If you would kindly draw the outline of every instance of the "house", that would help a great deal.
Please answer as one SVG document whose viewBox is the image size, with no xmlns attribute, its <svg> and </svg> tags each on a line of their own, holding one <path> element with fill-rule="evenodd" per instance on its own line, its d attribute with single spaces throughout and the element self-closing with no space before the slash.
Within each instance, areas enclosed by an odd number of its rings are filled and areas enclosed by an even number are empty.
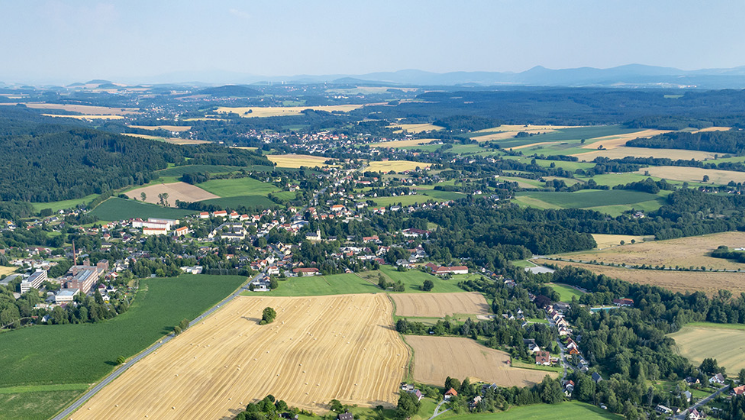
<svg viewBox="0 0 745 420">
<path fill-rule="evenodd" d="M 692 408 L 687 417 L 687 418 L 691 420 L 698 420 L 706 418 L 706 414 L 694 408 L 693 410 Z"/>
<path fill-rule="evenodd" d="M 578 349 L 578 345 L 577 344 L 572 338 L 568 338 L 566 348 L 571 350 L 572 349 Z"/>
<path fill-rule="evenodd" d="M 173 232 L 174 236 L 178 237 L 183 236 L 189 233 L 189 228 L 184 226 L 176 229 Z"/>
<path fill-rule="evenodd" d="M 419 389 L 414 389 L 411 393 L 415 395 L 416 396 L 418 401 L 422 401 L 421 400 L 423 397 L 423 395 Z"/>
<path fill-rule="evenodd" d="M 551 362 L 550 357 L 550 353 L 547 351 L 538 351 L 535 357 L 535 364 L 539 365 L 550 366 Z"/>
<path fill-rule="evenodd" d="M 655 407 L 655 411 L 656 411 L 660 414 L 671 414 L 673 410 L 663 405 L 659 404 Z"/>
<path fill-rule="evenodd" d="M 633 307 L 635 302 L 631 299 L 626 298 L 622 298 L 620 299 L 613 299 L 613 304 L 620 307 Z"/>
<path fill-rule="evenodd" d="M 691 402 L 692 394 L 690 391 L 686 391 L 682 392 L 683 396 L 689 404 Z"/>
<path fill-rule="evenodd" d="M 346 412 L 338 415 L 338 420 L 354 420 L 354 417 L 352 413 Z"/>
<path fill-rule="evenodd" d="M 309 267 L 311 268 L 296 268 L 292 270 L 294 274 L 298 275 L 299 276 L 314 276 L 319 275 L 321 274 L 317 268 Z"/>
<path fill-rule="evenodd" d="M 480 395 L 475 397 L 474 398 L 469 404 L 470 409 L 475 409 L 482 400 L 482 398 Z"/>
<path fill-rule="evenodd" d="M 733 396 L 744 395 L 745 393 L 745 385 L 741 385 L 737 387 L 736 386 L 733 390 L 732 388 L 732 394 Z"/>
<path fill-rule="evenodd" d="M 227 217 L 228 215 L 227 211 L 223 210 L 219 210 L 221 211 L 216 211 L 212 213 L 213 217 Z"/>
<path fill-rule="evenodd" d="M 442 275 L 455 274 L 468 274 L 468 267 L 464 266 L 453 266 L 449 267 L 439 266 L 432 264 L 425 265 L 431 270 L 433 274 L 438 276 Z"/>
<path fill-rule="evenodd" d="M 685 381 L 689 386 L 697 384 L 700 384 L 700 380 L 697 378 L 695 378 L 690 376 L 685 378 Z"/>
<path fill-rule="evenodd" d="M 720 373 L 718 373 L 710 378 L 709 381 L 710 384 L 718 384 L 720 385 L 725 383 L 725 380 L 722 374 Z"/>
<path fill-rule="evenodd" d="M 569 397 L 573 392 L 575 385 L 573 381 L 571 379 L 564 384 L 565 395 Z"/>
<path fill-rule="evenodd" d="M 603 380 L 602 376 L 599 374 L 595 372 L 593 372 L 592 375 L 592 379 L 596 384 Z"/>
<path fill-rule="evenodd" d="M 209 213 L 207 212 L 200 212 L 199 217 L 201 219 L 208 219 L 209 217 Z"/>
<path fill-rule="evenodd" d="M 457 391 L 455 389 L 451 388 L 445 392 L 444 397 L 445 400 L 450 400 L 451 397 L 457 397 L 458 395 Z"/>
<path fill-rule="evenodd" d="M 204 267 L 200 266 L 186 266 L 184 267 L 180 267 L 181 270 L 188 274 L 201 274 Z"/>
</svg>

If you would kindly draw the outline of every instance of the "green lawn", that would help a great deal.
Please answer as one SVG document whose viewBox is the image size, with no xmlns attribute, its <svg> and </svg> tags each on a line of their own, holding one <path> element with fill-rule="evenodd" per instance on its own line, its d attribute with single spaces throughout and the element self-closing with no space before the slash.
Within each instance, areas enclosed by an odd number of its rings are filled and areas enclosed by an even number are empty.
<svg viewBox="0 0 745 420">
<path fill-rule="evenodd" d="M 265 196 L 272 192 L 279 191 L 279 188 L 272 184 L 262 182 L 249 177 L 244 178 L 230 179 L 216 179 L 201 183 L 197 186 L 205 190 L 221 197 L 250 196 L 261 195 Z"/>
<path fill-rule="evenodd" d="M 84 389 L 55 391 L 16 393 L 0 393 L 0 420 L 46 420 L 52 417 L 70 403 L 83 392 Z"/>
<path fill-rule="evenodd" d="M 160 176 L 168 176 L 166 177 L 174 176 L 179 177 L 184 174 L 188 173 L 205 172 L 212 174 L 227 173 L 243 169 L 250 170 L 246 167 L 231 166 L 215 165 L 188 165 L 184 166 L 175 166 L 156 172 Z"/>
<path fill-rule="evenodd" d="M 196 211 L 186 210 L 160 206 L 116 197 L 112 197 L 101 204 L 91 211 L 90 215 L 96 216 L 100 221 L 115 221 L 136 218 L 141 218 L 145 219 L 151 217 L 176 219 L 197 213 Z"/>
<path fill-rule="evenodd" d="M 515 195 L 518 202 L 523 197 L 527 197 L 562 208 L 585 208 L 602 206 L 621 205 L 627 205 L 656 200 L 663 200 L 658 195 L 629 190 L 582 190 L 574 192 L 520 192 Z"/>
<path fill-rule="evenodd" d="M 39 211 L 43 209 L 52 209 L 53 212 L 66 209 L 75 208 L 79 205 L 86 205 L 95 199 L 99 195 L 95 194 L 92 194 L 85 197 L 77 199 L 68 200 L 52 202 L 38 203 L 31 203 L 35 210 Z"/>
<path fill-rule="evenodd" d="M 354 274 L 336 274 L 338 275 L 319 276 L 292 277 L 284 281 L 280 280 L 278 289 L 268 292 L 243 292 L 243 295 L 250 296 L 264 295 L 273 296 L 312 296 L 346 294 L 375 293 L 383 292 L 378 286 L 367 281 Z"/>
<path fill-rule="evenodd" d="M 459 415 L 446 417 L 449 420 L 540 420 L 580 420 L 608 419 L 621 420 L 623 417 L 609 412 L 598 407 L 584 403 L 572 401 L 573 402 L 566 402 L 556 405 L 540 404 L 510 408 L 507 412 Z"/>
<path fill-rule="evenodd" d="M 458 280 L 454 279 L 449 280 L 445 280 L 439 277 L 413 269 L 401 273 L 391 266 L 381 266 L 379 271 L 395 282 L 400 281 L 404 283 L 405 287 L 405 293 L 443 293 L 464 292 L 457 285 Z M 420 287 L 427 278 L 434 283 L 434 289 L 430 292 L 423 292 Z"/>
<path fill-rule="evenodd" d="M 534 363 L 527 363 L 512 358 L 511 366 L 517 368 L 533 370 L 538 370 L 542 371 L 551 372 L 563 373 L 563 367 L 559 366 L 548 366 L 538 365 Z"/>
<path fill-rule="evenodd" d="M 0 386 L 5 387 L 29 385 L 80 384 L 96 382 L 114 368 L 116 358 L 120 356 L 131 357 L 170 332 L 183 318 L 192 319 L 228 295 L 247 279 L 241 276 L 187 275 L 174 278 L 162 278 L 141 280 L 141 287 L 131 308 L 125 313 L 111 320 L 94 324 L 74 324 L 47 326 L 35 326 L 5 333 L 0 336 Z"/>
<path fill-rule="evenodd" d="M 546 284 L 559 293 L 562 302 L 571 302 L 572 297 L 580 298 L 583 293 L 576 289 L 566 285 L 553 283 Z"/>
<path fill-rule="evenodd" d="M 732 329 L 745 330 L 745 324 L 724 324 L 720 323 L 702 322 L 695 322 L 691 323 L 688 323 L 684 326 L 697 327 L 717 328 Z"/>
<path fill-rule="evenodd" d="M 253 208 L 273 208 L 281 206 L 264 196 L 260 195 L 251 195 L 249 196 L 238 196 L 221 198 L 202 201 L 203 204 L 208 205 L 214 205 L 224 209 L 235 209 L 242 206 Z"/>
</svg>

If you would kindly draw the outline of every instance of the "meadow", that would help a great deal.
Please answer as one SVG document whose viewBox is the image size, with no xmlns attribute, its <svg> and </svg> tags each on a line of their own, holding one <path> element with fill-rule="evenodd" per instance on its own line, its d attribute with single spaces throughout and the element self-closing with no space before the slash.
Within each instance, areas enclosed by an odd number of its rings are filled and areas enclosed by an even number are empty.
<svg viewBox="0 0 745 420">
<path fill-rule="evenodd" d="M 622 420 L 624 417 L 612 413 L 592 405 L 575 401 L 571 401 L 555 405 L 539 404 L 527 406 L 515 406 L 504 412 L 448 416 L 446 420 L 555 420 L 576 420 L 580 419 L 587 420 L 605 419 L 614 420 Z"/>
<path fill-rule="evenodd" d="M 372 198 L 376 205 L 381 206 L 386 206 L 398 204 L 405 205 L 409 205 L 431 201 L 439 202 L 444 201 L 457 200 L 466 197 L 465 194 L 457 192 L 433 190 L 421 190 L 415 195 L 404 195 Z"/>
<path fill-rule="evenodd" d="M 620 205 L 629 205 L 648 201 L 661 200 L 659 196 L 652 194 L 642 192 L 627 190 L 582 190 L 575 192 L 523 192 L 517 193 L 517 201 L 522 201 L 527 204 L 535 204 L 535 201 L 526 201 L 521 197 L 527 197 L 533 200 L 537 200 L 541 202 L 547 203 L 555 208 L 589 208 L 601 206 Z"/>
<path fill-rule="evenodd" d="M 86 205 L 95 199 L 99 195 L 95 194 L 92 194 L 85 197 L 77 199 L 66 200 L 53 202 L 45 202 L 31 203 L 35 210 L 39 211 L 43 209 L 50 209 L 54 212 L 58 212 L 60 210 L 75 208 L 79 205 Z"/>
<path fill-rule="evenodd" d="M 745 369 L 745 358 L 741 357 L 745 349 L 745 327 L 741 325 L 736 328 L 727 328 L 727 324 L 698 323 L 685 325 L 679 332 L 668 335 L 675 340 L 679 353 L 689 359 L 696 367 L 706 358 L 715 358 L 720 366 L 724 366 L 732 376 L 741 369 Z"/>
<path fill-rule="evenodd" d="M 406 131 L 407 132 L 416 134 L 427 131 L 438 131 L 444 129 L 444 127 L 438 126 L 431 124 L 393 124 L 386 127 L 393 129 L 395 133 Z"/>
<path fill-rule="evenodd" d="M 73 400 L 82 392 L 87 389 L 88 384 L 80 384 L 75 389 L 61 390 L 35 391 L 19 392 L 4 392 L 4 389 L 0 389 L 0 420 L 47 420 L 63 409 L 69 402 Z"/>
<path fill-rule="evenodd" d="M 373 172 L 380 172 L 387 173 L 391 171 L 398 172 L 413 171 L 418 167 L 422 169 L 428 168 L 430 164 L 404 160 L 391 160 L 387 161 L 370 161 L 366 170 Z"/>
<path fill-rule="evenodd" d="M 448 280 L 414 269 L 401 272 L 391 266 L 383 265 L 379 271 L 391 281 L 396 282 L 401 281 L 405 286 L 405 293 L 448 293 L 463 292 L 463 290 L 457 286 L 457 280 L 454 279 Z M 432 291 L 428 292 L 421 290 L 421 286 L 425 280 L 431 280 L 434 284 Z M 374 280 L 376 284 L 378 280 Z M 375 273 L 374 271 L 369 273 Z"/>
<path fill-rule="evenodd" d="M 250 208 L 264 208 L 262 209 L 281 207 L 281 206 L 263 195 L 249 195 L 245 196 L 238 196 L 221 198 L 206 200 L 202 202 L 206 205 L 214 205 L 223 209 L 236 209 L 242 206 Z"/>
<path fill-rule="evenodd" d="M 195 211 L 171 208 L 132 200 L 124 199 L 116 197 L 112 197 L 102 203 L 88 214 L 98 217 L 99 221 L 111 221 L 126 220 L 134 218 L 168 218 L 175 219 L 195 214 Z"/>
<path fill-rule="evenodd" d="M 571 302 L 573 297 L 579 298 L 583 293 L 573 287 L 562 284 L 556 283 L 548 283 L 547 285 L 559 293 L 561 302 Z"/>
<path fill-rule="evenodd" d="M 739 183 L 745 182 L 745 173 L 741 172 L 698 168 L 671 166 L 658 166 L 656 167 L 648 167 L 639 169 L 639 173 L 643 174 L 647 172 L 652 176 L 672 180 L 691 182 L 702 182 L 705 175 L 709 177 L 707 183 L 725 185 L 732 181 Z"/>
<path fill-rule="evenodd" d="M 244 196 L 261 195 L 265 196 L 272 192 L 281 190 L 277 186 L 248 177 L 243 178 L 223 179 L 214 179 L 198 184 L 200 188 L 220 197 L 229 197 Z"/>
<path fill-rule="evenodd" d="M 226 166 L 217 165 L 188 165 L 184 166 L 173 166 L 163 170 L 157 171 L 158 176 L 179 177 L 187 173 L 207 172 L 211 174 L 221 174 L 239 171 L 242 169 L 249 170 L 253 170 L 252 167 Z"/>
<path fill-rule="evenodd" d="M 697 160 L 702 161 L 710 159 L 714 157 L 714 153 L 707 152 L 673 149 L 657 149 L 647 148 L 627 147 L 622 146 L 611 149 L 591 151 L 587 152 L 572 154 L 581 161 L 590 162 L 599 157 L 605 157 L 611 159 L 621 159 L 629 156 L 647 158 L 645 157 L 663 158 L 667 158 L 675 160 Z"/>
<path fill-rule="evenodd" d="M 138 129 L 149 130 L 163 130 L 175 132 L 182 132 L 190 130 L 192 126 L 186 126 L 164 125 L 148 126 L 134 125 L 130 125 L 129 127 Z"/>
</svg>

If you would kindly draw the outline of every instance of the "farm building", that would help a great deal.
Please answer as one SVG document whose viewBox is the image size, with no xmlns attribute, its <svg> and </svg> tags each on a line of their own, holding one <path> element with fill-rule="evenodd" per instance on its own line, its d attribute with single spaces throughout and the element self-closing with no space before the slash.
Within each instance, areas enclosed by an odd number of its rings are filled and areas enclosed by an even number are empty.
<svg viewBox="0 0 745 420">
<path fill-rule="evenodd" d="M 449 267 L 439 266 L 432 263 L 426 263 L 425 267 L 429 268 L 433 274 L 437 275 L 458 274 L 468 274 L 468 267 L 464 266 L 453 266 Z"/>
</svg>

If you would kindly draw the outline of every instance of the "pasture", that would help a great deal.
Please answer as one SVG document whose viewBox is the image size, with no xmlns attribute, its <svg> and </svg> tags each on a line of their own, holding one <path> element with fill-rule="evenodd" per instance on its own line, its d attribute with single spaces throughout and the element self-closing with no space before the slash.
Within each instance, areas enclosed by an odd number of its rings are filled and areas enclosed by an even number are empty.
<svg viewBox="0 0 745 420">
<path fill-rule="evenodd" d="M 575 401 L 569 401 L 557 405 L 539 404 L 524 406 L 514 406 L 505 412 L 470 414 L 451 416 L 447 417 L 448 420 L 560 420 L 575 420 L 579 419 L 588 420 L 598 420 L 602 419 L 615 420 L 623 420 L 622 416 L 614 414 L 608 411 L 592 405 Z"/>
<path fill-rule="evenodd" d="M 642 202 L 656 200 L 660 200 L 659 196 L 652 194 L 642 192 L 627 190 L 581 190 L 576 192 L 521 192 L 516 194 L 516 199 L 519 203 L 523 197 L 526 197 L 543 202 L 555 207 L 551 208 L 589 208 L 601 206 L 618 205 L 631 205 Z M 526 204 L 534 203 L 523 199 L 522 202 Z"/>
<path fill-rule="evenodd" d="M 74 389 L 53 390 L 45 391 L 14 392 L 14 389 L 0 389 L 0 420 L 47 420 L 63 409 L 68 404 L 87 388 L 88 384 L 83 384 Z"/>
<path fill-rule="evenodd" d="M 329 400 L 338 399 L 343 403 L 371 407 L 381 405 L 392 407 L 398 399 L 397 394 L 409 357 L 409 350 L 392 327 L 391 302 L 384 295 L 343 295 L 305 298 L 238 297 L 200 324 L 194 326 L 131 368 L 90 400 L 74 415 L 74 419 L 129 418 L 178 419 L 189 418 L 231 418 L 249 403 L 271 394 L 298 408 L 326 412 Z M 273 307 L 277 313 L 277 319 L 270 325 L 258 325 L 264 307 Z M 330 369 L 330 360 L 336 368 Z"/>
<path fill-rule="evenodd" d="M 426 294 L 422 293 L 418 294 L 393 294 L 391 296 L 395 303 L 395 315 L 403 317 L 422 317 L 441 318 L 447 315 L 463 314 L 474 315 L 488 315 L 492 313 L 491 309 L 487 302 L 482 294 L 475 292 L 466 292 L 468 293 Z"/>
<path fill-rule="evenodd" d="M 217 206 L 223 209 L 237 209 L 240 207 L 244 207 L 256 209 L 261 208 L 263 209 L 281 207 L 281 206 L 263 195 L 249 195 L 245 196 L 238 196 L 212 199 L 203 201 L 204 204 Z"/>
<path fill-rule="evenodd" d="M 571 302 L 573 297 L 579 298 L 583 293 L 575 288 L 563 284 L 555 283 L 546 284 L 559 293 L 561 302 Z"/>
<path fill-rule="evenodd" d="M 254 296 L 258 295 L 265 296 L 288 296 L 292 297 L 348 294 L 379 293 L 383 292 L 377 285 L 367 281 L 354 274 L 335 274 L 337 275 L 317 276 L 292 277 L 285 280 L 280 280 L 278 288 L 269 292 L 243 292 L 243 296 Z"/>
<path fill-rule="evenodd" d="M 173 166 L 163 170 L 157 171 L 159 176 L 171 176 L 178 177 L 187 173 L 207 172 L 213 174 L 228 173 L 238 171 L 242 169 L 248 170 L 252 170 L 253 167 L 223 166 L 224 165 L 188 165 L 184 166 Z"/>
<path fill-rule="evenodd" d="M 551 260 L 533 260 L 538 264 L 551 264 L 561 267 L 569 265 L 585 269 L 597 274 L 601 274 L 633 283 L 659 286 L 680 293 L 700 291 L 710 296 L 715 294 L 721 289 L 729 290 L 736 295 L 745 291 L 745 284 L 742 273 L 730 272 L 701 272 L 687 271 L 653 270 L 632 269 Z"/>
<path fill-rule="evenodd" d="M 653 241 L 643 242 L 638 239 L 636 244 L 630 244 L 630 239 L 625 239 L 627 245 L 608 248 L 599 251 L 581 252 L 563 255 L 564 258 L 569 258 L 580 261 L 589 261 L 596 260 L 600 262 L 620 264 L 657 266 L 680 267 L 687 268 L 692 266 L 698 268 L 704 265 L 708 269 L 719 269 L 736 270 L 740 268 L 745 268 L 745 264 L 739 263 L 724 259 L 711 257 L 710 253 L 722 244 L 732 248 L 745 247 L 745 232 L 724 232 L 708 235 L 687 237 L 661 241 Z"/>
<path fill-rule="evenodd" d="M 172 330 L 183 318 L 192 319 L 234 291 L 247 278 L 239 276 L 216 276 L 187 274 L 174 278 L 155 278 L 140 281 L 140 288 L 130 309 L 117 317 L 100 323 L 72 324 L 31 327 L 3 333 L 0 342 L 0 386 L 5 387 L 24 385 L 88 384 L 98 380 L 113 369 L 117 356 L 129 357 L 139 352 Z M 49 363 L 50 360 L 64 360 L 66 363 Z"/>
<path fill-rule="evenodd" d="M 274 185 L 260 181 L 250 177 L 243 178 L 221 179 L 213 179 L 199 184 L 200 188 L 220 197 L 228 197 L 245 196 L 260 195 L 265 196 L 272 192 L 281 190 Z"/>
<path fill-rule="evenodd" d="M 735 374 L 741 369 L 745 369 L 745 360 L 742 356 L 745 351 L 745 329 L 739 328 L 726 328 L 727 324 L 723 324 L 721 329 L 718 324 L 709 323 L 687 324 L 679 331 L 669 335 L 676 343 L 678 353 L 687 358 L 696 366 L 700 365 L 704 358 L 715 358 L 720 366 L 724 366 L 731 375 Z"/>
<path fill-rule="evenodd" d="M 380 172 L 387 173 L 391 171 L 399 172 L 412 171 L 418 167 L 422 169 L 429 168 L 429 164 L 425 163 L 405 160 L 391 160 L 387 161 L 370 161 L 366 170 L 373 172 Z"/>
<path fill-rule="evenodd" d="M 705 175 L 709 177 L 707 183 L 725 185 L 732 181 L 739 183 L 745 182 L 745 173 L 741 172 L 721 170 L 716 170 L 700 168 L 670 166 L 659 166 L 642 168 L 637 172 L 643 174 L 647 172 L 652 176 L 669 180 L 685 181 L 690 182 L 702 182 Z"/>
<path fill-rule="evenodd" d="M 291 154 L 287 154 L 285 155 L 267 155 L 266 157 L 271 161 L 276 164 L 277 167 L 292 168 L 308 167 L 309 168 L 320 167 L 335 166 L 324 163 L 329 160 L 329 158 L 318 156 Z"/>
<path fill-rule="evenodd" d="M 212 199 L 219 197 L 196 186 L 182 182 L 162 184 L 152 185 L 129 191 L 125 194 L 131 199 L 141 200 L 141 194 L 145 192 L 146 196 L 145 202 L 153 204 L 160 204 L 159 194 L 168 193 L 168 202 L 171 207 L 176 207 L 176 200 L 184 202 L 194 202 Z"/>
<path fill-rule="evenodd" d="M 457 280 L 453 279 L 449 280 L 445 280 L 439 277 L 414 269 L 401 272 L 391 266 L 384 265 L 380 267 L 379 272 L 392 281 L 395 282 L 401 281 L 405 286 L 405 293 L 448 293 L 465 292 L 457 286 Z M 430 280 L 434 283 L 434 287 L 432 291 L 428 292 L 421 290 L 421 286 L 425 280 Z M 377 278 L 372 280 L 377 284 Z M 368 273 L 376 273 L 374 270 Z"/>
<path fill-rule="evenodd" d="M 488 348 L 479 344 L 475 340 L 459 337 L 442 337 L 406 335 L 405 340 L 412 347 L 414 354 L 414 380 L 419 382 L 438 386 L 442 386 L 448 376 L 462 380 L 468 377 L 473 381 L 481 381 L 507 387 L 511 386 L 526 387 L 542 381 L 546 374 L 556 378 L 557 373 L 528 369 L 514 368 L 510 366 L 510 357 L 508 353 Z"/>
<path fill-rule="evenodd" d="M 102 203 L 92 210 L 89 214 L 97 217 L 101 221 L 113 221 L 126 220 L 134 218 L 141 218 L 145 219 L 150 217 L 159 218 L 167 218 L 176 219 L 195 214 L 196 211 L 172 208 L 131 200 L 116 197 L 112 197 Z"/>
<path fill-rule="evenodd" d="M 361 108 L 366 105 L 334 105 L 330 106 L 305 106 L 283 107 L 218 107 L 215 112 L 219 114 L 235 113 L 244 118 L 254 118 L 301 115 L 304 110 L 322 111 L 329 112 L 341 112 L 346 113 Z"/>
<path fill-rule="evenodd" d="M 466 197 L 465 194 L 457 192 L 433 190 L 420 191 L 415 195 L 406 195 L 382 197 L 377 197 L 373 198 L 375 204 L 379 206 L 385 206 L 397 204 L 405 205 L 409 205 L 431 201 L 439 202 L 444 201 L 457 200 Z"/>
<path fill-rule="evenodd" d="M 37 212 L 43 209 L 50 209 L 54 212 L 58 212 L 60 210 L 75 208 L 79 205 L 86 205 L 95 199 L 99 195 L 95 194 L 92 194 L 85 197 L 77 199 L 66 200 L 53 202 L 46 202 L 30 203 L 34 208 Z"/>
</svg>

